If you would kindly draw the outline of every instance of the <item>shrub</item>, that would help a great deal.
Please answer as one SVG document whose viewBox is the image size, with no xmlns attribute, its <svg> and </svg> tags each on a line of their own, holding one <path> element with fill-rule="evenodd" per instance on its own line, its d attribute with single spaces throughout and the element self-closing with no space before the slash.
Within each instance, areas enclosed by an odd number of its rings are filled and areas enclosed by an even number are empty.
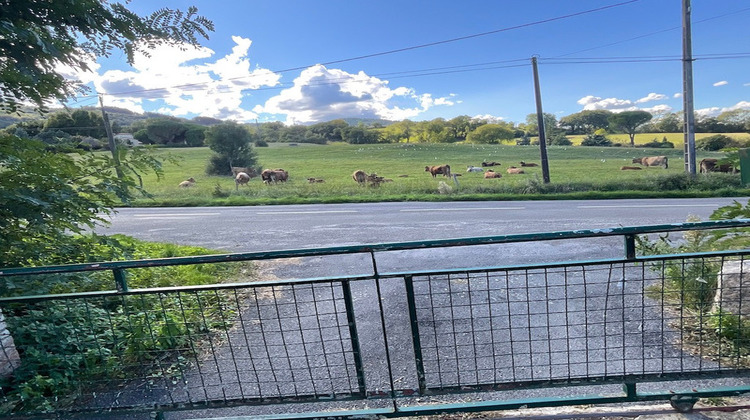
<svg viewBox="0 0 750 420">
<path fill-rule="evenodd" d="M 588 134 L 584 139 L 581 144 L 581 146 L 591 146 L 610 147 L 613 145 L 612 141 L 602 134 Z"/>
<path fill-rule="evenodd" d="M 257 147 L 268 147 L 268 143 L 264 140 L 260 139 L 254 142 L 254 146 Z"/>
<path fill-rule="evenodd" d="M 547 140 L 547 144 L 551 145 L 566 146 L 572 145 L 572 141 L 565 136 L 563 132 L 556 132 L 551 134 Z"/>
<path fill-rule="evenodd" d="M 647 148 L 674 148 L 674 143 L 668 141 L 666 137 L 662 137 L 664 138 L 660 141 L 659 141 L 655 138 L 651 141 L 640 146 Z"/>
<path fill-rule="evenodd" d="M 740 147 L 743 145 L 739 142 L 725 135 L 721 134 L 717 134 L 712 136 L 701 139 L 696 141 L 696 149 L 700 150 L 709 151 L 718 151 L 730 147 Z"/>
</svg>

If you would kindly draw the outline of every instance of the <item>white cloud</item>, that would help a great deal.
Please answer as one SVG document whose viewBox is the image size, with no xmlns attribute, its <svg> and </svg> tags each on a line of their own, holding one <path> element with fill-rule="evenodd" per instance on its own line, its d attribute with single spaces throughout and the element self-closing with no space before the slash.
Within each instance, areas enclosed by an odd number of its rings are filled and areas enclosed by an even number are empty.
<svg viewBox="0 0 750 420">
<path fill-rule="evenodd" d="M 483 121 L 487 121 L 489 123 L 497 123 L 502 121 L 506 118 L 503 117 L 493 116 L 489 114 L 484 114 L 482 115 L 477 115 L 471 118 L 473 120 Z"/>
<path fill-rule="evenodd" d="M 736 104 L 732 106 L 728 107 L 712 107 L 695 110 L 696 114 L 702 117 L 714 117 L 724 112 L 737 110 L 738 109 L 745 109 L 750 110 L 750 101 L 741 101 Z"/>
<path fill-rule="evenodd" d="M 137 54 L 134 58 L 133 71 L 111 70 L 101 73 L 77 73 L 78 78 L 84 82 L 92 81 L 97 92 L 105 94 L 106 105 L 125 108 L 135 112 L 143 112 L 145 108 L 159 108 L 156 112 L 178 116 L 200 116 L 247 121 L 257 118 L 257 113 L 242 108 L 242 101 L 250 90 L 266 86 L 276 86 L 279 82 L 280 76 L 266 69 L 252 68 L 247 54 L 252 43 L 250 39 L 235 36 L 231 38 L 235 45 L 229 54 L 211 61 L 215 53 L 212 49 L 202 47 L 161 45 L 145 54 Z M 99 70 L 98 63 L 94 69 Z"/>
<path fill-rule="evenodd" d="M 653 107 L 647 108 L 642 108 L 643 111 L 646 111 L 654 115 L 669 113 L 673 111 L 673 108 L 670 106 L 665 104 L 661 104 Z"/>
<path fill-rule="evenodd" d="M 713 86 L 717 87 L 720 86 L 728 85 L 729 82 L 724 80 L 722 81 L 720 81 L 713 84 Z"/>
<path fill-rule="evenodd" d="M 744 83 L 743 86 L 750 86 L 750 83 Z"/>
<path fill-rule="evenodd" d="M 401 120 L 414 117 L 434 106 L 452 106 L 455 102 L 451 96 L 435 98 L 430 94 L 418 94 L 412 89 L 401 87 L 391 89 L 388 85 L 388 81 L 369 76 L 363 72 L 353 74 L 337 69 L 329 69 L 321 65 L 315 65 L 302 71 L 294 81 L 293 86 L 280 92 L 277 96 L 271 98 L 262 106 L 255 107 L 254 111 L 259 113 L 286 114 L 286 124 L 310 123 L 348 117 L 369 118 L 380 118 L 390 120 Z"/>
<path fill-rule="evenodd" d="M 637 100 L 636 103 L 643 103 L 652 101 L 656 101 L 663 100 L 667 99 L 667 96 L 663 94 L 651 93 L 650 92 L 647 96 Z"/>
<path fill-rule="evenodd" d="M 637 109 L 631 100 L 612 98 L 603 98 L 590 95 L 577 100 L 577 103 L 584 106 L 584 110 L 607 110 L 615 112 L 618 112 Z"/>
<path fill-rule="evenodd" d="M 678 93 L 673 94 L 673 98 L 680 98 L 682 97 L 682 93 L 678 92 Z"/>
</svg>

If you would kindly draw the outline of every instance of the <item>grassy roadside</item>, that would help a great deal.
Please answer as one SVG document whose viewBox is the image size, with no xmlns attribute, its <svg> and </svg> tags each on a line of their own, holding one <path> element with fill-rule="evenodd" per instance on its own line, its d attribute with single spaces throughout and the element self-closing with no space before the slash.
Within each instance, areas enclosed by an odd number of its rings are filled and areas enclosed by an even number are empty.
<svg viewBox="0 0 750 420">
<path fill-rule="evenodd" d="M 274 144 L 266 148 L 255 148 L 259 162 L 265 168 L 285 168 L 290 174 L 289 182 L 268 186 L 256 178 L 237 190 L 232 177 L 208 176 L 204 172 L 211 152 L 208 148 L 158 149 L 157 154 L 171 154 L 180 158 L 180 164 L 164 166 L 164 179 L 158 181 L 155 176 L 144 176 L 144 186 L 154 197 L 136 200 L 134 206 L 201 206 L 403 201 L 428 201 L 566 199 L 739 196 L 750 195 L 750 189 L 741 187 L 738 175 L 718 174 L 702 175 L 692 179 L 685 175 L 681 149 L 656 149 L 620 147 L 551 146 L 548 150 L 551 184 L 543 184 L 541 167 L 524 168 L 525 174 L 511 175 L 504 171 L 510 166 L 520 166 L 520 161 L 540 163 L 538 146 L 481 145 L 465 144 L 303 145 Z M 670 157 L 669 169 L 650 168 L 634 171 L 621 171 L 621 166 L 632 166 L 632 158 L 658 154 Z M 358 186 L 350 175 L 359 169 L 391 179 L 377 188 Z M 503 174 L 501 179 L 484 179 L 483 173 L 466 173 L 467 165 L 480 166 L 483 161 L 500 161 L 502 165 L 492 169 Z M 458 184 L 444 177 L 433 178 L 424 170 L 425 165 L 449 164 L 459 176 Z M 198 182 L 191 188 L 178 188 L 178 184 L 191 176 Z M 697 157 L 723 157 L 722 153 L 704 152 Z M 308 183 L 307 178 L 324 179 L 323 183 Z M 443 181 L 451 188 L 438 188 Z"/>
</svg>

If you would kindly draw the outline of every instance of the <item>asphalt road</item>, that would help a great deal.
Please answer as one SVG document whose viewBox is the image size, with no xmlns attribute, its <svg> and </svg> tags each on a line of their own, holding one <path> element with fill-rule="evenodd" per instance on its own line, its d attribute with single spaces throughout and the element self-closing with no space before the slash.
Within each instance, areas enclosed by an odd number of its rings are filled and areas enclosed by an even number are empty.
<svg viewBox="0 0 750 420">
<path fill-rule="evenodd" d="M 679 337 L 657 309 L 648 309 L 643 291 L 646 285 L 640 268 L 620 267 L 583 272 L 531 273 L 522 270 L 503 275 L 416 279 L 418 315 L 428 386 L 506 382 L 712 368 L 671 344 Z M 341 204 L 256 207 L 168 208 L 120 209 L 109 227 L 96 230 L 100 233 L 121 233 L 147 240 L 201 246 L 228 253 L 545 232 L 678 223 L 693 215 L 705 220 L 713 210 L 735 199 L 704 199 Z M 229 332 L 225 342 L 240 344 L 212 348 L 212 356 L 197 362 L 195 375 L 181 392 L 212 398 L 240 397 L 263 392 L 267 395 L 302 394 L 328 389 L 345 390 L 357 385 L 347 380 L 314 379 L 314 372 L 322 368 L 324 377 L 350 377 L 351 355 L 346 348 L 345 313 L 332 302 L 340 299 L 341 287 L 295 288 L 270 291 L 274 312 L 261 298 L 243 308 L 255 321 Z M 416 376 L 403 279 L 390 279 L 378 286 L 372 281 L 354 282 L 352 289 L 368 390 L 389 389 L 391 379 L 397 389 L 415 388 Z M 497 266 L 624 256 L 622 237 L 593 240 L 557 241 L 381 253 L 376 257 L 379 272 Z M 367 255 L 303 259 L 271 265 L 267 274 L 283 279 L 372 273 L 373 267 Z M 303 354 L 305 362 L 299 369 L 290 362 L 275 366 L 270 389 L 241 390 L 235 354 L 258 354 L 261 350 L 267 354 L 253 359 L 269 368 L 283 360 L 301 360 L 292 355 Z M 278 325 L 277 334 L 257 333 L 252 329 L 261 324 Z M 304 326 L 299 314 L 312 314 L 317 325 Z M 381 315 L 385 316 L 389 355 L 382 339 Z M 309 333 L 318 335 L 309 343 L 294 340 Z M 386 357 L 390 357 L 395 372 L 387 372 Z M 282 314 L 284 308 L 295 308 L 297 315 Z M 244 348 L 248 336 L 256 339 Z M 536 395 L 525 391 L 518 398 Z"/>
</svg>

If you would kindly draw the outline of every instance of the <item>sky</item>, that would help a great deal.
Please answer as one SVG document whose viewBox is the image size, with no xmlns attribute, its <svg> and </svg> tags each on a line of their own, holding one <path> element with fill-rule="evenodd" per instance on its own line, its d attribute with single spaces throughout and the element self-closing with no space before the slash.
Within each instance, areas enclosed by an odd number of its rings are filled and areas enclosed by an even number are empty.
<svg viewBox="0 0 750 420">
<path fill-rule="evenodd" d="M 142 16 L 164 7 L 185 10 L 192 5 L 216 26 L 199 48 L 160 47 L 129 65 L 122 51 L 97 60 L 89 73 L 66 72 L 92 88 L 90 92 L 67 104 L 72 107 L 98 105 L 96 94 L 103 94 L 104 104 L 140 112 L 155 112 L 186 118 L 201 116 L 244 122 L 280 121 L 289 124 L 309 124 L 341 118 L 366 118 L 422 121 L 463 115 L 519 123 L 536 110 L 531 57 L 537 57 L 543 111 L 561 117 L 585 110 L 646 110 L 655 114 L 683 111 L 682 0 L 480 0 L 448 1 L 380 0 L 376 1 L 344 0 L 305 1 L 291 0 L 132 0 L 127 7 Z M 746 0 L 691 0 L 694 106 L 698 114 L 712 116 L 732 109 L 750 109 L 750 3 Z"/>
</svg>

